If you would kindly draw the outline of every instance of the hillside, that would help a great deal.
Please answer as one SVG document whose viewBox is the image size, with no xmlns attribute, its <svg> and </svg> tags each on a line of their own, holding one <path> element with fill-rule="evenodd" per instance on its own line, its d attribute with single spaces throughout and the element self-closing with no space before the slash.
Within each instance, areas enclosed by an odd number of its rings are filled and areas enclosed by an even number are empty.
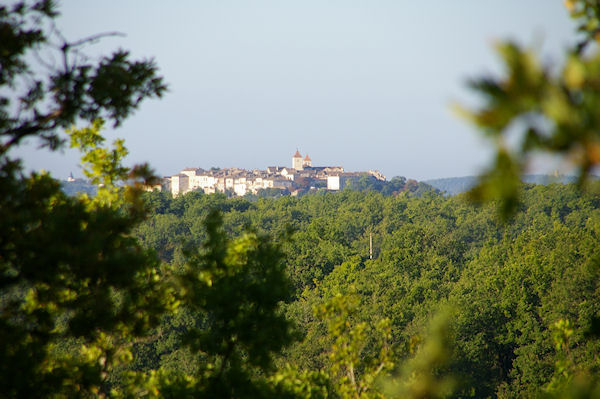
<svg viewBox="0 0 600 399">
<path fill-rule="evenodd" d="M 74 196 L 78 194 L 83 193 L 87 194 L 91 196 L 95 195 L 97 191 L 97 187 L 91 184 L 87 180 L 81 179 L 77 179 L 73 181 L 61 181 L 61 188 L 64 193 L 70 196 Z"/>
<path fill-rule="evenodd" d="M 423 182 L 449 195 L 456 195 L 467 191 L 475 185 L 477 181 L 477 176 L 467 176 L 463 177 L 458 177 L 424 180 Z M 545 185 L 556 183 L 567 184 L 576 182 L 576 177 L 572 176 L 564 176 L 538 175 L 532 174 L 530 175 L 524 175 L 522 180 L 526 183 Z"/>
</svg>

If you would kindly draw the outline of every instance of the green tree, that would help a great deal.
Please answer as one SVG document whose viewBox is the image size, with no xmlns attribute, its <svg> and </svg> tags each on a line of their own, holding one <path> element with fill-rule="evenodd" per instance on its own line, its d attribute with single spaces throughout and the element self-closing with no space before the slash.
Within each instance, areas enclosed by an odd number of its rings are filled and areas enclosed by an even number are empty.
<svg viewBox="0 0 600 399">
<path fill-rule="evenodd" d="M 141 197 L 141 186 L 147 176 L 146 168 L 127 169 L 121 166 L 121 160 L 126 152 L 119 141 L 113 150 L 100 146 L 103 140 L 99 134 L 100 121 L 88 129 L 71 129 L 72 145 L 82 150 L 88 177 L 105 183 L 93 199 L 87 196 L 69 197 L 62 193 L 59 183 L 46 174 L 21 177 L 15 163 L 5 161 L 2 170 L 0 260 L 0 392 L 9 397 L 22 397 L 62 395 L 72 397 L 94 394 L 108 395 L 112 390 L 108 378 L 111 371 L 131 357 L 129 346 L 135 338 L 147 334 L 159 321 L 164 312 L 174 307 L 172 291 L 163 278 L 157 258 L 150 252 L 142 248 L 131 235 L 132 229 L 145 217 L 146 209 Z M 123 188 L 116 186 L 125 179 L 133 183 Z"/>
<path fill-rule="evenodd" d="M 390 320 L 386 318 L 379 320 L 375 326 L 369 326 L 367 322 L 352 323 L 351 319 L 352 313 L 356 312 L 358 298 L 355 296 L 338 294 L 320 306 L 316 307 L 315 312 L 326 322 L 329 336 L 333 339 L 330 354 L 330 378 L 335 381 L 335 388 L 340 397 L 346 399 L 384 398 L 381 387 L 383 379 L 387 377 L 394 366 L 392 349 L 390 344 L 391 334 L 391 327 Z M 365 351 L 369 338 L 374 341 L 376 356 L 369 356 Z"/>
<path fill-rule="evenodd" d="M 221 217 L 217 211 L 212 211 L 206 219 L 207 238 L 200 250 L 189 256 L 188 263 L 180 279 L 182 306 L 198 316 L 202 322 L 188 329 L 182 336 L 182 343 L 194 353 L 202 354 L 205 359 L 195 377 L 198 382 L 198 394 L 204 397 L 245 397 L 252 398 L 269 396 L 269 388 L 266 380 L 257 373 L 269 375 L 273 371 L 272 357 L 291 341 L 293 337 L 290 323 L 285 317 L 281 309 L 281 302 L 291 299 L 291 285 L 286 276 L 281 245 L 272 241 L 267 237 L 248 232 L 233 240 L 229 239 L 223 230 Z"/>
<path fill-rule="evenodd" d="M 540 153 L 556 156 L 574 166 L 577 170 L 579 188 L 592 186 L 597 191 L 597 183 L 587 178 L 600 164 L 600 49 L 598 45 L 600 36 L 600 5 L 597 1 L 581 0 L 567 0 L 563 2 L 578 26 L 579 41 L 568 50 L 563 65 L 558 68 L 554 65 L 543 65 L 536 53 L 513 42 L 503 42 L 498 45 L 498 51 L 503 61 L 505 72 L 502 77 L 486 77 L 472 80 L 469 85 L 484 98 L 484 105 L 472 111 L 460 111 L 492 140 L 496 150 L 495 162 L 481 177 L 479 183 L 470 193 L 471 198 L 477 202 L 493 200 L 500 200 L 500 215 L 504 218 L 515 215 L 524 191 L 520 180 L 532 157 Z M 584 374 L 585 384 L 577 386 L 566 386 L 561 384 L 565 390 L 558 392 L 556 396 L 577 397 L 591 397 L 598 394 L 598 380 L 589 371 Z M 591 312 L 584 316 L 583 324 L 591 325 L 591 332 L 584 346 L 592 347 L 594 338 L 600 335 L 599 316 Z M 572 277 L 584 280 L 590 271 L 596 273 L 600 266 L 597 256 L 592 256 L 586 269 L 577 271 Z M 508 133 L 515 128 L 520 131 L 520 141 L 516 147 L 511 147 L 507 142 Z M 526 370 L 538 362 L 530 356 L 524 365 L 516 366 Z M 565 307 L 570 298 L 563 298 Z"/>
<path fill-rule="evenodd" d="M 250 231 L 234 240 L 226 238 L 218 212 L 208 212 L 200 249 L 186 252 L 179 272 L 159 260 L 153 251 L 142 248 L 132 233 L 147 216 L 148 207 L 142 190 L 155 178 L 147 166 L 123 167 L 122 160 L 127 153 L 123 140 L 117 140 L 108 148 L 100 132 L 104 122 L 96 117 L 105 116 L 117 125 L 145 98 L 162 95 L 165 89 L 152 61 L 132 62 L 122 50 L 94 65 L 83 62 L 75 50 L 80 45 L 104 35 L 75 42 L 65 41 L 52 25 L 57 13 L 51 0 L 0 6 L 0 89 L 26 87 L 24 95 L 15 90 L 0 90 L 11 95 L 0 98 L 0 317 L 0 397 L 124 397 L 153 396 L 250 397 L 273 396 L 273 388 L 266 376 L 272 372 L 272 356 L 292 339 L 291 326 L 280 311 L 280 303 L 291 296 L 279 244 Z M 47 174 L 22 175 L 19 160 L 10 160 L 10 152 L 27 136 L 36 137 L 53 150 L 63 145 L 68 136 L 72 147 L 81 151 L 85 175 L 99 188 L 93 197 L 83 194 L 71 198 L 62 193 L 59 183 Z M 155 340 L 167 315 L 173 318 L 182 314 L 195 319 L 184 323 L 175 350 L 187 349 L 191 364 L 185 371 L 174 367 L 159 368 L 162 362 L 147 344 Z M 28 63 L 31 50 L 52 49 L 51 38 L 60 40 L 61 68 L 47 72 Z M 182 216 L 194 210 L 189 206 L 198 196 L 188 196 L 180 201 L 158 201 L 167 210 Z M 81 130 L 70 126 L 81 119 L 91 124 Z M 250 203 L 237 201 L 232 208 L 246 209 Z M 133 353 L 140 354 L 143 347 L 145 357 L 132 363 Z M 66 137 L 61 136 L 61 129 L 68 128 Z M 217 198 L 216 205 L 225 203 Z"/>
<path fill-rule="evenodd" d="M 19 160 L 11 159 L 11 150 L 21 144 L 26 137 L 36 138 L 51 149 L 62 147 L 68 136 L 61 136 L 61 130 L 82 119 L 91 123 L 102 115 L 117 125 L 146 98 L 162 95 L 166 88 L 152 61 L 131 61 L 126 51 L 118 51 L 95 64 L 85 61 L 77 51 L 80 46 L 103 35 L 72 42 L 63 38 L 53 25 L 58 14 L 54 2 L 48 1 L 20 1 L 0 7 L 0 279 L 0 393 L 7 397 L 26 397 L 108 395 L 111 389 L 107 379 L 108 371 L 129 358 L 128 344 L 136 337 L 143 335 L 158 323 L 161 314 L 172 306 L 167 286 L 162 283 L 158 261 L 151 253 L 140 247 L 131 235 L 132 228 L 144 218 L 146 210 L 141 199 L 141 184 L 151 176 L 147 167 L 123 168 L 119 162 L 126 153 L 121 143 L 117 142 L 112 150 L 103 147 L 99 120 L 87 130 L 71 130 L 72 145 L 83 151 L 87 171 L 96 182 L 105 184 L 96 197 L 65 197 L 59 183 L 46 174 L 23 175 Z M 40 66 L 32 64 L 36 52 L 61 59 L 60 66 L 50 67 L 42 61 Z M 133 184 L 122 190 L 116 187 L 124 179 Z"/>
</svg>

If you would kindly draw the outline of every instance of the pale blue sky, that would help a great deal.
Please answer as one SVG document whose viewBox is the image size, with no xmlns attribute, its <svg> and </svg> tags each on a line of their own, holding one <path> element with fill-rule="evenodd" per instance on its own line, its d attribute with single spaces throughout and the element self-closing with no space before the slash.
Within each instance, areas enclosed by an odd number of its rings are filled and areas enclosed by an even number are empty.
<svg viewBox="0 0 600 399">
<path fill-rule="evenodd" d="M 498 62 L 491 47 L 495 39 L 511 38 L 540 49 L 545 60 L 559 62 L 566 46 L 574 41 L 573 26 L 560 0 L 437 0 L 433 1 L 373 0 L 172 1 L 118 1 L 62 0 L 58 26 L 71 41 L 100 32 L 119 31 L 128 34 L 123 38 L 107 38 L 87 50 L 91 55 L 120 47 L 131 50 L 136 57 L 154 57 L 171 89 L 163 99 L 147 102 L 115 132 L 107 132 L 110 137 L 124 137 L 130 150 L 129 163 L 148 161 L 160 175 L 171 175 L 186 167 L 225 167 L 262 168 L 271 165 L 289 165 L 296 148 L 312 157 L 314 165 L 342 165 L 348 170 L 378 169 L 389 178 L 396 175 L 422 179 L 476 174 L 489 157 L 489 151 L 472 127 L 452 114 L 448 105 L 454 100 L 475 101 L 464 86 L 465 78 L 498 71 Z M 29 167 L 49 169 L 60 179 L 72 172 L 79 176 L 75 154 L 41 155 L 31 148 L 21 149 Z"/>
</svg>

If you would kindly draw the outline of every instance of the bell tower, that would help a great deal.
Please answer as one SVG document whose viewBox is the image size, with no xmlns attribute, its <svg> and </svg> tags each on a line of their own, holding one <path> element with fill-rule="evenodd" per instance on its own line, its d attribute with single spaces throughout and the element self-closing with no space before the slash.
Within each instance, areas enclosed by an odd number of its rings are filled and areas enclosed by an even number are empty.
<svg viewBox="0 0 600 399">
<path fill-rule="evenodd" d="M 301 155 L 298 150 L 297 150 L 295 154 L 293 155 L 292 160 L 292 168 L 296 169 L 297 170 L 303 170 L 303 160 Z"/>
<path fill-rule="evenodd" d="M 303 167 L 312 167 L 312 161 L 308 155 L 307 153 L 303 161 Z"/>
</svg>

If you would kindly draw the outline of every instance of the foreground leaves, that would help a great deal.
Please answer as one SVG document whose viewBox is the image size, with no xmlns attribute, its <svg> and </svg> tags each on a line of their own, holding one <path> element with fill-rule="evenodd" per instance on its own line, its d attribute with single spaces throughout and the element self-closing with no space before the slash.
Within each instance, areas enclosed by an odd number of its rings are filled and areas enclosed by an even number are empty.
<svg viewBox="0 0 600 399">
<path fill-rule="evenodd" d="M 159 268 L 159 261 L 153 253 L 141 247 L 131 235 L 132 229 L 145 218 L 146 212 L 139 187 L 120 188 L 115 185 L 122 177 L 114 171 L 101 167 L 97 171 L 111 181 L 104 189 L 121 193 L 123 201 L 91 201 L 86 197 L 76 198 L 64 196 L 58 182 L 46 174 L 21 175 L 18 163 L 3 158 L 0 167 L 0 335 L 0 391 L 12 397 L 45 396 L 58 393 L 72 397 L 89 393 L 108 394 L 111 387 L 107 384 L 108 372 L 131 357 L 127 348 L 135 338 L 146 335 L 160 320 L 164 312 L 174 309 L 173 292 Z M 122 159 L 118 156 L 114 161 L 119 164 Z"/>
<path fill-rule="evenodd" d="M 484 105 L 474 110 L 457 109 L 489 138 L 497 149 L 496 162 L 482 175 L 479 185 L 470 193 L 475 202 L 501 200 L 500 215 L 506 218 L 514 214 L 521 194 L 520 179 L 534 157 L 541 154 L 555 156 L 563 161 L 563 166 L 573 167 L 579 179 L 580 186 L 587 182 L 589 175 L 600 163 L 600 53 L 596 42 L 600 31 L 598 20 L 600 6 L 596 1 L 574 0 L 564 2 L 573 18 L 577 20 L 582 39 L 579 43 L 569 50 L 561 67 L 543 64 L 536 53 L 513 42 L 502 42 L 496 46 L 505 70 L 503 76 L 495 77 L 489 76 L 469 81 L 469 86 L 481 96 Z M 516 145 L 509 137 L 517 133 Z"/>
</svg>

